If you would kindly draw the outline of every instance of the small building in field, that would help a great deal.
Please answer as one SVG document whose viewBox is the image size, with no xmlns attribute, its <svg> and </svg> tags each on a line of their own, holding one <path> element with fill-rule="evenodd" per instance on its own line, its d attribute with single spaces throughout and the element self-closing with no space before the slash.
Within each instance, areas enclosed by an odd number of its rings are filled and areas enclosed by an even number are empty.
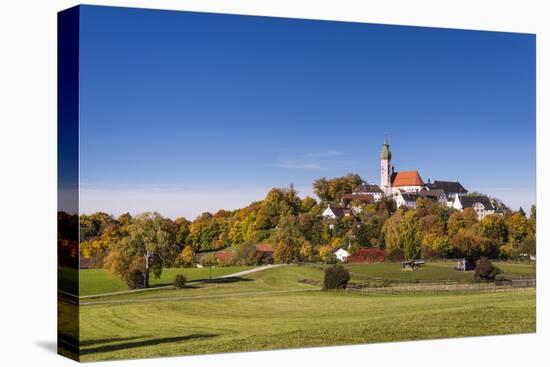
<svg viewBox="0 0 550 367">
<path fill-rule="evenodd" d="M 272 244 L 258 244 L 257 243 L 256 248 L 262 255 L 262 262 L 265 263 L 273 263 L 274 259 L 273 255 L 274 253 L 274 249 Z"/>
<path fill-rule="evenodd" d="M 337 260 L 342 261 L 340 262 L 345 262 L 346 260 L 350 255 L 350 253 L 344 248 L 348 246 L 341 246 L 336 248 L 332 251 Z"/>
<path fill-rule="evenodd" d="M 477 263 L 477 259 L 475 258 L 460 258 L 462 259 L 458 259 L 457 264 L 454 268 L 455 270 L 464 271 L 470 271 L 475 270 Z"/>
<path fill-rule="evenodd" d="M 214 254 L 215 259 L 220 263 L 225 263 L 229 261 L 235 257 L 236 255 L 236 253 L 232 251 L 219 251 Z"/>
</svg>

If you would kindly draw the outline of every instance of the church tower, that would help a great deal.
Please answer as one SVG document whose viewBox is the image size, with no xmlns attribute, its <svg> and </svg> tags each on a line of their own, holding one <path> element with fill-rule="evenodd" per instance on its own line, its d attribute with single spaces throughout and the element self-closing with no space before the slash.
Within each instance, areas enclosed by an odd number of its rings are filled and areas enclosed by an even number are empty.
<svg viewBox="0 0 550 367">
<path fill-rule="evenodd" d="M 391 196 L 391 153 L 389 149 L 388 139 L 386 134 L 380 156 L 381 164 L 381 168 L 380 172 L 381 176 L 381 183 L 380 187 L 386 196 Z"/>
</svg>

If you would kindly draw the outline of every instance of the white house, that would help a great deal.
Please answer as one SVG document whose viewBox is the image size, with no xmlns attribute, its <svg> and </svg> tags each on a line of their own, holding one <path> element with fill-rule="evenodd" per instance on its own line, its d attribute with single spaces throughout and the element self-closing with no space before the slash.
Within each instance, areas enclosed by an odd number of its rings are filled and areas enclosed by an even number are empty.
<svg viewBox="0 0 550 367">
<path fill-rule="evenodd" d="M 350 253 L 343 248 L 338 248 L 334 250 L 333 253 L 338 260 L 342 262 L 346 262 L 345 261 L 350 255 Z"/>
<path fill-rule="evenodd" d="M 467 208 L 473 208 L 477 214 L 478 220 L 482 220 L 486 216 L 490 214 L 494 214 L 496 212 L 496 208 L 490 198 L 486 196 L 476 196 L 460 195 L 456 195 L 453 203 L 453 207 L 458 210 L 463 210 Z"/>
<path fill-rule="evenodd" d="M 417 193 L 411 193 L 399 190 L 395 192 L 393 197 L 397 207 L 407 207 L 413 209 L 417 208 L 416 207 L 416 201 L 419 196 Z"/>
<path fill-rule="evenodd" d="M 364 183 L 356 187 L 351 195 L 369 195 L 373 197 L 374 202 L 378 202 L 382 200 L 383 196 L 383 192 L 378 185 L 374 184 L 369 184 L 365 182 L 362 182 Z"/>
<path fill-rule="evenodd" d="M 424 189 L 418 192 L 418 197 L 420 197 L 428 199 L 436 202 L 442 205 L 448 205 L 447 198 L 446 194 L 445 194 L 444 190 L 440 189 L 435 189 L 427 190 L 429 189 Z"/>
<path fill-rule="evenodd" d="M 324 210 L 322 214 L 323 218 L 327 219 L 331 219 L 342 218 L 351 215 L 351 210 L 348 208 L 340 206 L 336 206 L 329 204 L 328 203 L 328 207 Z"/>
</svg>

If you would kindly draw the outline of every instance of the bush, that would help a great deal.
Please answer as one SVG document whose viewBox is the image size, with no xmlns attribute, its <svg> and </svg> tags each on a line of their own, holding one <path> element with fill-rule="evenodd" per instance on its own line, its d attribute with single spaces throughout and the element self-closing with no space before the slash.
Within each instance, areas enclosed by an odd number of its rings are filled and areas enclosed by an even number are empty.
<svg viewBox="0 0 550 367">
<path fill-rule="evenodd" d="M 260 265 L 262 258 L 263 254 L 257 248 L 254 244 L 250 243 L 243 243 L 239 248 L 236 253 L 235 262 L 236 265 L 245 265 L 249 266 L 256 265 Z"/>
<path fill-rule="evenodd" d="M 173 284 L 176 288 L 185 288 L 186 283 L 186 279 L 185 275 L 181 274 L 177 274 L 175 277 Z"/>
<path fill-rule="evenodd" d="M 350 275 L 347 269 L 346 269 L 341 265 L 337 264 L 327 268 L 325 271 L 324 279 L 324 283 L 323 290 L 338 289 L 345 289 L 350 279 Z"/>
<path fill-rule="evenodd" d="M 394 248 L 394 249 L 390 251 L 390 252 L 387 256 L 386 260 L 394 262 L 399 262 L 404 260 L 404 253 L 402 249 L 398 248 Z"/>
<path fill-rule="evenodd" d="M 200 257 L 200 264 L 204 267 L 209 267 L 217 265 L 217 261 L 213 253 L 207 253 Z"/>
<path fill-rule="evenodd" d="M 478 280 L 489 281 L 494 281 L 497 275 L 501 274 L 503 272 L 499 268 L 495 267 L 489 259 L 485 257 L 481 257 L 475 269 L 474 279 Z"/>
<path fill-rule="evenodd" d="M 361 248 L 348 257 L 347 260 L 348 263 L 371 263 L 384 262 L 386 258 L 386 251 L 376 248 Z"/>
<path fill-rule="evenodd" d="M 136 269 L 131 271 L 130 272 L 125 280 L 130 290 L 131 289 L 141 289 L 145 288 L 144 281 L 144 272 Z"/>
</svg>

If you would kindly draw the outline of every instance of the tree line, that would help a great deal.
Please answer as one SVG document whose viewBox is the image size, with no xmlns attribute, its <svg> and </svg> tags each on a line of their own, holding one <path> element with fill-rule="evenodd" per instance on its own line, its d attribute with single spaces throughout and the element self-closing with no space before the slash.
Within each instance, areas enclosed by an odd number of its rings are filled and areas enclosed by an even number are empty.
<svg viewBox="0 0 550 367">
<path fill-rule="evenodd" d="M 293 186 L 271 189 L 263 199 L 238 210 L 220 210 L 215 213 L 205 212 L 192 221 L 182 217 L 173 220 L 156 213 L 145 213 L 134 216 L 126 214 L 116 217 L 102 212 L 80 215 L 80 255 L 90 260 L 92 267 L 102 267 L 129 282 L 147 282 L 150 274 L 159 276 L 164 266 L 188 266 L 194 263 L 194 254 L 220 250 L 234 245 L 268 243 L 273 244 L 275 261 L 281 263 L 297 261 L 322 262 L 334 262 L 333 249 L 344 245 L 351 253 L 364 248 L 377 248 L 385 251 L 390 259 L 402 257 L 408 259 L 441 257 L 446 258 L 486 256 L 492 258 L 516 259 L 525 253 L 535 255 L 536 207 L 532 207 L 529 217 L 522 209 L 488 216 L 479 221 L 473 208 L 457 211 L 424 198 L 418 199 L 416 209 L 396 208 L 394 202 L 385 200 L 377 203 L 365 205 L 357 203 L 354 215 L 327 221 L 321 215 L 328 203 L 337 204 L 344 193 L 351 193 L 363 180 L 357 175 L 350 174 L 342 177 L 316 180 L 313 184 L 314 192 L 320 200 L 309 197 L 301 198 Z"/>
</svg>

